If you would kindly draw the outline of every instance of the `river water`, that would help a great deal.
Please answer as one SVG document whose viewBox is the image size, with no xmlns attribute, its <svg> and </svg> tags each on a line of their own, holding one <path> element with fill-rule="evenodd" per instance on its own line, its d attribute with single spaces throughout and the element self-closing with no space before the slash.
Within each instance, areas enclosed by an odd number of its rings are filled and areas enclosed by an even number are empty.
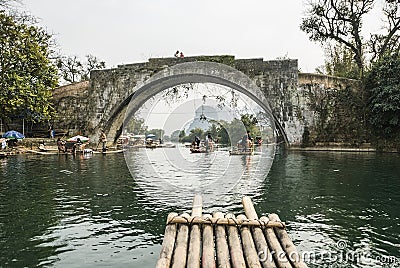
<svg viewBox="0 0 400 268">
<path fill-rule="evenodd" d="M 94 155 L 90 158 L 66 156 L 22 155 L 0 159 L 0 267 L 154 267 L 161 247 L 166 217 L 169 212 L 189 212 L 194 193 L 202 194 L 204 202 L 204 212 L 227 211 L 242 213 L 241 196 L 250 195 L 259 214 L 277 213 L 287 224 L 288 232 L 300 252 L 304 254 L 309 267 L 400 267 L 400 156 L 393 154 L 308 152 L 301 153 L 269 148 L 262 154 L 250 156 L 231 156 L 224 150 L 208 154 L 189 154 L 181 147 L 162 151 L 142 149 L 121 154 Z"/>
</svg>

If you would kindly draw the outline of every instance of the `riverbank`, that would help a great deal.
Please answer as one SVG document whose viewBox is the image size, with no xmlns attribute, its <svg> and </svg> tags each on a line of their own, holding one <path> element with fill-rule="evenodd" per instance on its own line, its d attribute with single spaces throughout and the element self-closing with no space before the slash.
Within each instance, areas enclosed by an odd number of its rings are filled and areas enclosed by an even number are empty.
<svg viewBox="0 0 400 268">
<path fill-rule="evenodd" d="M 384 153 L 400 153 L 398 150 L 392 149 L 388 149 L 378 150 L 369 143 L 360 144 L 359 146 L 355 146 L 350 144 L 344 143 L 334 143 L 318 143 L 314 146 L 305 147 L 297 146 L 291 146 L 286 148 L 291 151 L 329 152 L 347 152 L 370 153 L 377 153 L 375 152 Z M 46 152 L 54 152 L 58 151 L 57 144 L 57 140 L 48 138 L 26 138 L 18 141 L 17 146 L 12 148 L 8 148 L 4 151 L 0 151 L 0 156 L 14 155 L 18 154 L 29 153 L 33 153 L 44 152 L 44 151 L 39 149 L 39 145 L 44 144 L 45 151 Z M 101 148 L 96 148 L 96 143 L 90 143 L 85 147 L 91 149 L 95 152 Z M 119 149 L 115 146 L 112 146 L 107 148 L 110 150 L 115 150 Z"/>
<path fill-rule="evenodd" d="M 57 140 L 48 138 L 26 138 L 22 140 L 18 140 L 17 144 L 12 147 L 8 147 L 4 150 L 0 150 L 0 157 L 3 157 L 20 154 L 58 154 Z M 100 152 L 102 148 L 96 148 L 96 144 L 90 142 L 85 148 L 90 149 L 95 153 Z M 107 153 L 113 152 L 117 152 L 121 151 L 116 146 L 108 147 Z"/>
<path fill-rule="evenodd" d="M 378 149 L 370 143 L 363 143 L 356 145 L 348 143 L 330 142 L 324 143 L 320 142 L 312 146 L 303 147 L 301 146 L 292 146 L 288 147 L 288 150 L 293 151 L 320 151 L 343 152 L 349 152 L 372 153 L 377 152 L 382 153 L 400 153 L 399 149 L 391 148 L 384 148 Z"/>
</svg>

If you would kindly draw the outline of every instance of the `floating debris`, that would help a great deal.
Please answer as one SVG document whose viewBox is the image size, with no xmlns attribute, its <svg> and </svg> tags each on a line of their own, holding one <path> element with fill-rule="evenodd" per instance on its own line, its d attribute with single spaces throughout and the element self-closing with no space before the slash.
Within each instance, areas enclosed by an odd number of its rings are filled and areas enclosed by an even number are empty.
<svg viewBox="0 0 400 268">
<path fill-rule="evenodd" d="M 67 170 L 60 170 L 61 173 L 67 174 L 71 174 L 74 172 Z"/>
</svg>

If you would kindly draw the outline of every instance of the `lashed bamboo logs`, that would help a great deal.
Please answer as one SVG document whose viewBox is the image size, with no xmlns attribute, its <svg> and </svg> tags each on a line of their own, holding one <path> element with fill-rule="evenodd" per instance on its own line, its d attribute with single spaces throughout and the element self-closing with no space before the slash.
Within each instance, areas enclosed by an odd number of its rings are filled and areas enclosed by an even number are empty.
<svg viewBox="0 0 400 268">
<path fill-rule="evenodd" d="M 177 224 L 168 224 L 169 221 L 174 217 L 178 215 L 177 213 L 170 213 L 167 218 L 167 224 L 165 229 L 164 238 L 162 245 L 162 247 L 158 261 L 156 265 L 156 268 L 163 268 L 170 267 L 173 252 L 175 243 Z"/>
<path fill-rule="evenodd" d="M 176 216 L 168 223 L 181 223 L 202 224 L 223 225 L 236 226 L 236 225 L 252 227 L 250 226 L 256 226 L 260 227 L 261 226 L 269 228 L 275 227 L 276 228 L 285 228 L 285 224 L 282 222 L 272 222 L 274 221 L 263 222 L 258 220 L 250 219 L 244 218 L 246 219 L 236 219 L 236 220 L 228 218 L 220 219 L 214 217 L 207 220 L 197 217 L 188 217 Z"/>
<path fill-rule="evenodd" d="M 202 198 L 198 194 L 193 201 L 192 215 L 184 214 L 180 216 L 173 212 L 168 215 L 162 247 L 156 268 L 160 268 L 179 267 L 177 268 L 190 267 L 198 268 L 202 267 L 235 268 L 255 267 L 272 268 L 307 268 L 285 230 L 285 226 L 276 214 L 270 214 L 269 218 L 265 217 L 259 218 L 249 197 L 244 197 L 242 201 L 246 216 L 240 214 L 237 218 L 232 214 L 228 214 L 224 217 L 221 212 L 214 213 L 214 217 L 207 215 L 202 216 Z"/>
<path fill-rule="evenodd" d="M 283 250 L 279 241 L 277 237 L 274 232 L 273 228 L 265 228 L 264 231 L 266 239 L 270 247 L 272 255 L 275 260 L 276 266 L 280 268 L 292 268 L 292 266 L 289 261 L 284 250 Z M 267 222 L 269 218 L 263 217 L 261 217 L 261 220 Z"/>
<path fill-rule="evenodd" d="M 218 225 L 215 227 L 216 247 L 216 251 L 217 267 L 220 268 L 231 268 L 229 257 L 229 251 L 228 244 L 226 238 L 226 233 L 225 226 L 223 225 Z M 224 215 L 220 212 L 216 212 L 213 216 L 218 219 L 223 219 Z"/>
<path fill-rule="evenodd" d="M 189 226 L 186 224 L 180 224 L 179 226 L 175 244 L 175 248 L 172 261 L 172 267 L 175 268 L 183 268 L 186 266 L 187 254 L 188 242 L 189 230 Z M 186 213 L 181 215 L 184 217 L 190 218 L 189 214 Z"/>
<path fill-rule="evenodd" d="M 214 245 L 214 241 L 213 228 L 212 226 L 207 224 L 208 225 L 203 225 L 203 244 L 202 263 L 202 267 L 207 268 L 214 268 L 215 266 Z M 207 214 L 202 217 L 206 220 L 212 216 L 208 214 Z"/>
<path fill-rule="evenodd" d="M 255 247 L 251 232 L 250 231 L 249 227 L 243 226 L 240 227 L 241 239 L 242 237 L 243 250 L 247 264 L 249 267 L 260 268 L 262 267 Z M 240 214 L 237 218 L 240 220 L 247 220 L 246 216 Z"/>
<path fill-rule="evenodd" d="M 298 268 L 307 268 L 307 266 L 303 261 L 292 241 L 289 237 L 286 231 L 287 230 L 274 228 L 276 235 L 280 241 L 280 242 L 288 257 L 288 258 L 292 263 L 293 267 Z M 276 214 L 269 214 L 269 220 L 272 221 L 280 221 L 279 216 Z"/>
<path fill-rule="evenodd" d="M 199 225 L 193 225 L 190 232 L 189 250 L 188 253 L 187 267 L 192 268 L 199 268 L 200 266 L 201 248 L 201 233 Z M 202 215 L 202 198 L 199 194 L 194 197 L 192 209 L 192 217 L 201 217 Z"/>
<path fill-rule="evenodd" d="M 245 268 L 246 266 L 242 249 L 241 242 L 240 242 L 238 230 L 236 226 L 228 226 L 227 229 L 228 229 L 228 233 L 229 249 L 231 258 L 232 266 L 236 268 Z M 225 218 L 230 219 L 235 219 L 235 216 L 230 213 L 225 216 Z"/>
<path fill-rule="evenodd" d="M 260 262 L 264 268 L 275 268 L 276 266 L 274 260 L 270 251 L 262 230 L 260 227 L 251 227 L 254 241 L 257 251 Z M 258 219 L 258 216 L 255 210 L 250 198 L 248 197 L 243 197 L 242 202 L 246 216 L 250 219 Z"/>
</svg>

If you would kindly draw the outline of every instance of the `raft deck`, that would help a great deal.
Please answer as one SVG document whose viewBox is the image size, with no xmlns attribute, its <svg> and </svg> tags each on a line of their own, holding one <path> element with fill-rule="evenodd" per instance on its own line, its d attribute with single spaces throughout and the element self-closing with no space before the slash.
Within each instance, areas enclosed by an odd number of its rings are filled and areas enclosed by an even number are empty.
<svg viewBox="0 0 400 268">
<path fill-rule="evenodd" d="M 173 213 L 168 214 L 162 247 L 156 268 L 177 267 L 235 267 L 292 268 L 303 268 L 307 267 L 287 233 L 285 225 L 276 214 L 270 214 L 259 218 L 249 197 L 243 197 L 242 202 L 245 214 L 236 216 L 231 213 L 224 215 L 220 212 L 202 215 L 202 197 L 197 194 L 194 198 L 191 216 L 187 213 L 180 215 Z"/>
</svg>

